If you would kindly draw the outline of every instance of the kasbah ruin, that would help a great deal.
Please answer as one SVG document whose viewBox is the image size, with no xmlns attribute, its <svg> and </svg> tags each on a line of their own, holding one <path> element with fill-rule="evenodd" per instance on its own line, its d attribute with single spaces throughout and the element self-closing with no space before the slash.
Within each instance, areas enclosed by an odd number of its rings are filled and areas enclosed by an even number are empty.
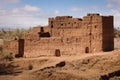
<svg viewBox="0 0 120 80">
<path fill-rule="evenodd" d="M 33 28 L 32 32 L 26 33 L 24 39 L 16 39 L 11 41 L 5 42 L 4 49 L 6 49 L 10 51 L 14 56 L 19 57 L 31 57 L 50 56 L 54 56 L 54 55 L 58 56 L 63 55 L 74 55 L 78 53 L 78 52 L 82 54 L 87 53 L 94 53 L 104 51 L 110 51 L 114 50 L 114 31 L 113 20 L 113 16 L 102 16 L 98 14 L 95 14 L 91 13 L 93 14 L 88 14 L 81 19 L 82 18 L 74 18 L 71 16 L 58 16 L 54 18 L 49 18 L 48 21 L 48 26 L 38 26 Z"/>
</svg>

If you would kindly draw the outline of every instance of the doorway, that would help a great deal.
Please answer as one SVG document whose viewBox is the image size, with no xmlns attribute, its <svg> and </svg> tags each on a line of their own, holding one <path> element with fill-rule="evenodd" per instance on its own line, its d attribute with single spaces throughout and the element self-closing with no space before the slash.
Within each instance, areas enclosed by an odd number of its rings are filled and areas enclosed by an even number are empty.
<svg viewBox="0 0 120 80">
<path fill-rule="evenodd" d="M 89 48 L 87 46 L 85 49 L 85 53 L 89 53 Z"/>
<path fill-rule="evenodd" d="M 60 57 L 61 56 L 60 51 L 60 49 L 55 49 L 55 55 L 56 57 Z"/>
</svg>

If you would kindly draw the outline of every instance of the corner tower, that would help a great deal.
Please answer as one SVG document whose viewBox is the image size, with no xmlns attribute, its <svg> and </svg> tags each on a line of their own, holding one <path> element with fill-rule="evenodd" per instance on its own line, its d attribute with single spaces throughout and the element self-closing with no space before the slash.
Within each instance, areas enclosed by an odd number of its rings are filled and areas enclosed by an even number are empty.
<svg viewBox="0 0 120 80">
<path fill-rule="evenodd" d="M 101 16 L 98 14 L 88 14 L 87 16 L 83 17 L 82 28 L 84 32 L 82 32 L 83 34 L 84 41 L 83 43 L 84 49 L 81 50 L 85 50 L 85 53 L 89 53 L 90 51 L 90 53 L 94 52 L 105 51 L 110 51 L 114 49 L 114 33 L 113 20 L 113 16 Z"/>
</svg>

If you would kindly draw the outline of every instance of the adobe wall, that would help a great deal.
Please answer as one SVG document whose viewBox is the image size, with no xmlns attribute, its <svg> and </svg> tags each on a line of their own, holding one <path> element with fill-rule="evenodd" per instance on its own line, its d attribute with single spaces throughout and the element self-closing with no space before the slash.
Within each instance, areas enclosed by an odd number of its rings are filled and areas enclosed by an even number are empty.
<svg viewBox="0 0 120 80">
<path fill-rule="evenodd" d="M 13 56 L 16 56 L 14 55 L 18 53 L 18 41 L 16 40 L 12 41 L 14 40 L 10 41 L 5 41 L 4 44 L 3 48 L 5 52 L 9 52 L 12 53 Z M 14 53 L 14 54 L 13 55 L 13 53 Z"/>
<path fill-rule="evenodd" d="M 49 18 L 49 22 L 48 26 L 40 26 L 34 27 L 32 31 L 28 33 L 25 34 L 25 38 L 23 41 L 22 39 L 10 41 L 6 42 L 4 48 L 5 46 L 5 49 L 10 51 L 15 54 L 14 55 L 28 57 L 32 57 L 47 56 L 51 56 L 55 55 L 55 50 L 58 49 L 60 50 L 61 55 L 74 55 L 78 54 L 91 53 L 103 51 L 110 51 L 114 49 L 114 37 L 113 20 L 113 16 L 101 16 L 98 14 L 88 14 L 88 15 L 83 17 L 83 19 L 79 18 L 74 18 L 71 16 L 58 16 L 54 18 Z"/>
<path fill-rule="evenodd" d="M 83 45 L 85 46 L 83 48 L 87 47 L 86 48 L 88 47 L 89 48 L 89 52 L 92 53 L 93 52 L 97 52 L 102 51 L 102 33 L 103 35 L 102 30 L 102 25 L 103 27 L 102 20 L 102 16 L 101 16 L 98 14 L 88 14 L 88 15 L 83 17 L 83 20 L 82 25 L 83 29 L 84 29 L 82 33 L 85 34 L 86 34 L 87 39 L 84 39 L 87 41 L 87 45 Z"/>
<path fill-rule="evenodd" d="M 34 41 L 27 40 L 25 44 L 26 48 L 25 46 L 25 55 L 23 56 L 27 57 L 31 57 L 46 56 L 53 56 L 55 52 L 56 49 L 60 49 L 61 55 L 74 55 L 78 53 L 79 51 L 80 53 L 80 43 L 76 43 L 79 42 L 80 38 L 79 40 L 79 37 L 66 38 L 62 38 L 58 37 L 58 38 L 53 37 L 51 38 L 41 38 L 37 41 L 38 40 L 32 40 Z"/>
<path fill-rule="evenodd" d="M 24 54 L 24 39 L 19 39 L 19 40 L 5 41 L 4 44 L 3 49 L 6 53 L 6 51 L 12 53 L 13 56 L 18 57 L 22 57 Z"/>
<path fill-rule="evenodd" d="M 114 49 L 113 34 L 114 34 L 113 29 L 113 17 L 111 16 L 101 16 L 98 14 L 88 14 L 88 15 L 83 17 L 83 19 L 77 18 L 72 18 L 72 16 L 58 16 L 54 18 L 49 18 L 49 23 L 48 27 L 42 28 L 39 27 L 38 29 L 36 27 L 32 32 L 25 35 L 25 52 L 24 56 L 26 57 L 30 57 L 47 56 L 52 56 L 56 54 L 54 54 L 56 49 L 59 49 L 62 55 L 74 55 L 78 53 L 90 53 L 103 51 L 112 50 Z M 47 32 L 51 35 L 48 37 L 49 36 L 44 36 L 44 37 L 37 33 L 46 33 Z M 36 31 L 38 30 L 38 32 Z"/>
<path fill-rule="evenodd" d="M 50 28 L 47 26 L 37 26 L 32 29 L 32 33 L 37 34 L 40 32 L 50 32 Z"/>
</svg>

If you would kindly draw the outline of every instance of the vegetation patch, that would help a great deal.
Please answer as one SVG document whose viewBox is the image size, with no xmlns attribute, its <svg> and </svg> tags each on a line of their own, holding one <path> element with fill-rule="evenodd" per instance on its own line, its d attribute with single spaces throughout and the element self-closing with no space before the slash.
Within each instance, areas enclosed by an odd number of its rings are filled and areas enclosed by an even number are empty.
<svg viewBox="0 0 120 80">
<path fill-rule="evenodd" d="M 3 53 L 3 58 L 7 60 L 12 61 L 13 59 L 12 53 L 8 52 L 4 52 L 6 53 Z"/>
<path fill-rule="evenodd" d="M 32 64 L 29 64 L 28 67 L 29 70 L 32 70 L 33 68 Z"/>
</svg>

